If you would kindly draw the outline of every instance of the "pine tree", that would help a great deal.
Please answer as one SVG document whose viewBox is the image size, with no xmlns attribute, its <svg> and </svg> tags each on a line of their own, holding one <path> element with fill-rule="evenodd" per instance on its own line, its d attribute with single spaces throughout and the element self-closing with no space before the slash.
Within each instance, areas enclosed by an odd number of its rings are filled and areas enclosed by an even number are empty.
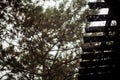
<svg viewBox="0 0 120 80">
<path fill-rule="evenodd" d="M 74 0 L 70 2 L 69 0 L 63 0 L 60 4 L 58 8 L 56 7 L 50 7 L 46 9 L 43 8 L 43 5 L 37 5 L 40 3 L 39 0 L 35 2 L 33 2 L 30 0 L 6 0 L 6 2 L 2 1 L 0 3 L 0 33 L 1 31 L 0 38 L 0 71 L 2 75 L 0 79 L 2 79 L 6 77 L 6 80 L 77 80 L 77 78 L 81 48 L 80 48 L 82 41 L 83 30 L 83 26 L 87 24 L 85 20 L 86 15 L 89 14 L 89 11 L 86 7 L 86 0 Z M 44 0 L 42 1 L 45 2 Z"/>
</svg>

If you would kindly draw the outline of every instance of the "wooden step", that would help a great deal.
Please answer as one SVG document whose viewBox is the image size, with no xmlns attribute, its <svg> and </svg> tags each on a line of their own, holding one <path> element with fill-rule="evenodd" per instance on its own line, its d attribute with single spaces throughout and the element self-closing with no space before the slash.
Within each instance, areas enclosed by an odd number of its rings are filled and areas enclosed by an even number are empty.
<svg viewBox="0 0 120 80">
<path fill-rule="evenodd" d="M 98 52 L 100 53 L 93 53 L 81 54 L 81 59 L 84 60 L 91 60 L 101 58 L 106 58 L 110 57 L 111 58 L 113 54 L 113 52 L 100 52 L 102 53 Z"/>
<path fill-rule="evenodd" d="M 90 42 L 96 42 L 109 41 L 114 41 L 116 39 L 112 36 L 84 36 L 83 38 L 85 43 Z"/>
<path fill-rule="evenodd" d="M 92 46 L 82 46 L 83 53 L 84 52 L 92 52 L 99 51 L 108 50 L 112 50 L 114 46 L 115 45 L 100 45 L 94 46 L 90 45 Z"/>
<path fill-rule="evenodd" d="M 110 31 L 115 31 L 117 27 L 118 26 L 95 26 L 93 27 L 86 27 L 85 29 L 86 33 L 95 32 L 105 32 L 106 29 Z"/>
<path fill-rule="evenodd" d="M 103 21 L 110 20 L 114 20 L 111 16 L 106 14 L 101 14 L 103 15 L 91 15 L 87 16 L 87 19 L 89 22 L 94 21 Z"/>
<path fill-rule="evenodd" d="M 100 8 L 98 9 L 103 8 L 107 8 L 108 7 L 106 3 L 104 2 L 89 2 L 88 4 L 90 9 L 95 9 Z"/>
<path fill-rule="evenodd" d="M 103 66 L 105 67 L 95 66 L 97 67 L 93 67 L 87 68 L 89 67 L 83 67 L 85 68 L 81 67 L 79 69 L 79 74 L 86 74 L 93 73 L 97 74 L 98 72 L 98 75 L 101 71 L 101 73 L 105 72 L 112 71 L 114 67 L 110 66 Z"/>
<path fill-rule="evenodd" d="M 112 59 L 109 59 L 105 60 L 100 60 L 88 61 L 81 61 L 80 64 L 81 67 L 91 67 L 98 66 L 109 65 L 107 66 L 112 65 L 113 65 L 113 60 Z"/>
</svg>

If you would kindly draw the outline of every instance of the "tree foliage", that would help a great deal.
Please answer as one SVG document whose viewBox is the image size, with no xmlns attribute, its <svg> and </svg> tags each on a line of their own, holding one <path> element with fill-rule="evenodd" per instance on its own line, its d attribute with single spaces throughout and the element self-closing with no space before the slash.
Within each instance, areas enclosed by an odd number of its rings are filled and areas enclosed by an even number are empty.
<svg viewBox="0 0 120 80">
<path fill-rule="evenodd" d="M 11 80 L 64 80 L 77 80 L 78 69 L 81 50 L 80 46 L 82 42 L 82 33 L 83 27 L 86 23 L 85 18 L 88 13 L 88 9 L 84 8 L 86 7 L 86 1 L 84 0 L 73 0 L 68 6 L 69 0 L 63 0 L 60 4 L 58 8 L 54 7 L 50 7 L 46 9 L 43 8 L 43 5 L 37 5 L 41 2 L 39 1 L 33 2 L 30 0 L 7 0 L 5 1 L 0 1 L 0 54 L 0 72 L 2 75 L 0 79 Z M 7 45 L 7 47 L 4 46 Z"/>
</svg>

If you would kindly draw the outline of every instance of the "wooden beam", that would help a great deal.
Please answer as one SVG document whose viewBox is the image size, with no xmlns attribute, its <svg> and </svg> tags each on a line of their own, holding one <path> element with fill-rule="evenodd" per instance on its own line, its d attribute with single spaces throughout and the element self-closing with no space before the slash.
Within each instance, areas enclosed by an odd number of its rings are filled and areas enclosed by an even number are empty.
<svg viewBox="0 0 120 80">
<path fill-rule="evenodd" d="M 101 14 L 103 15 L 91 15 L 87 16 L 87 19 L 89 22 L 94 21 L 103 21 L 110 20 L 114 20 L 111 16 L 106 14 Z"/>
<path fill-rule="evenodd" d="M 118 26 L 93 26 L 89 27 L 86 27 L 85 29 L 86 33 L 88 33 L 93 32 L 91 33 L 96 32 L 105 32 L 106 28 L 110 31 L 115 31 L 117 27 Z"/>
<path fill-rule="evenodd" d="M 112 50 L 114 46 L 115 45 L 107 45 L 101 46 L 103 45 L 91 46 L 93 45 L 89 46 L 82 46 L 83 53 L 84 52 L 92 52 L 99 51 L 108 50 Z"/>
<path fill-rule="evenodd" d="M 113 68 L 112 66 L 106 66 L 102 67 L 98 66 L 100 67 L 93 67 L 87 68 L 89 67 L 83 67 L 85 68 L 81 67 L 79 69 L 79 74 L 83 74 L 96 73 L 97 74 L 98 72 L 98 75 L 101 71 L 101 73 L 105 72 L 108 72 L 114 69 Z"/>
<path fill-rule="evenodd" d="M 101 52 L 97 53 L 93 53 L 81 54 L 81 59 L 84 60 L 91 60 L 101 58 L 105 58 L 103 59 L 110 57 L 112 57 L 113 53 L 114 52 L 105 52 L 99 53 Z"/>
<path fill-rule="evenodd" d="M 79 80 L 112 80 L 110 79 L 115 80 L 113 79 L 112 78 L 113 74 L 112 76 L 111 72 L 107 73 L 99 74 L 86 74 L 84 75 L 80 74 L 79 76 Z M 115 77 L 115 79 L 116 79 L 116 78 Z"/>
<path fill-rule="evenodd" d="M 115 37 L 111 36 L 84 36 L 83 38 L 85 43 L 88 42 L 96 42 L 109 41 L 114 41 L 115 39 Z"/>
<path fill-rule="evenodd" d="M 108 59 L 106 60 L 100 60 L 88 61 L 81 61 L 80 64 L 81 67 L 90 67 L 99 66 L 108 65 L 108 66 L 113 64 L 113 63 L 112 59 Z"/>
<path fill-rule="evenodd" d="M 90 9 L 95 9 L 100 8 L 98 9 L 103 8 L 107 8 L 108 7 L 106 3 L 104 2 L 89 2 L 88 4 Z"/>
</svg>

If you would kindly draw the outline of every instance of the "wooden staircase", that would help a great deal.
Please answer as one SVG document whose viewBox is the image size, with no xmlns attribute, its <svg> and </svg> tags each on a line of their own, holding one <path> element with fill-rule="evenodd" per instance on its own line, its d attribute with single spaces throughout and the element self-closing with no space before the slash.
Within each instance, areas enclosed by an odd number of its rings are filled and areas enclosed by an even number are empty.
<svg viewBox="0 0 120 80">
<path fill-rule="evenodd" d="M 112 21 L 115 20 L 113 16 L 111 16 L 112 14 L 112 10 L 111 12 L 110 8 L 108 14 L 96 15 L 91 15 L 87 16 L 87 21 L 91 22 L 100 21 L 106 21 L 105 26 L 96 26 L 86 27 L 85 30 L 86 33 L 84 34 L 89 34 L 90 32 L 90 35 L 85 35 L 83 39 L 84 39 L 84 45 L 82 47 L 83 53 L 81 54 L 81 58 L 79 72 L 79 80 L 120 80 L 116 78 L 118 78 L 118 74 L 120 74 L 119 63 L 120 63 L 119 58 L 120 57 L 118 51 L 120 51 L 119 48 L 119 39 L 118 41 L 119 36 L 118 32 L 120 32 L 118 29 L 119 29 L 118 25 L 111 25 Z M 105 2 L 89 2 L 88 4 L 90 9 L 96 9 L 109 8 Z"/>
</svg>

